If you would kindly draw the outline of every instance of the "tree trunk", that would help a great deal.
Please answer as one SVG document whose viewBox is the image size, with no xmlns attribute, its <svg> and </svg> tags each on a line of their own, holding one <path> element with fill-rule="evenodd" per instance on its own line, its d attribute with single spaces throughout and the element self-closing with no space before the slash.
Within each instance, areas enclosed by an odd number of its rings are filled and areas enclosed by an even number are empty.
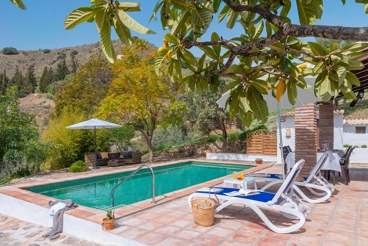
<svg viewBox="0 0 368 246">
<path fill-rule="evenodd" d="M 149 153 L 149 163 L 152 163 L 153 161 L 153 153 L 152 138 L 148 136 L 147 135 L 146 140 Z"/>
<path fill-rule="evenodd" d="M 227 139 L 227 132 L 225 127 L 222 131 L 223 141 L 222 151 L 223 153 L 227 152 L 227 148 L 228 144 Z"/>
</svg>

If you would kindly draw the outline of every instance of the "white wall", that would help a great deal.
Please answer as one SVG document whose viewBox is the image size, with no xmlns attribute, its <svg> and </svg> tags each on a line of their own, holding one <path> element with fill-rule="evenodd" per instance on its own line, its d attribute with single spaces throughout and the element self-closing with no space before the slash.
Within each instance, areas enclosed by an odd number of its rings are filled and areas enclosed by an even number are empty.
<svg viewBox="0 0 368 246">
<path fill-rule="evenodd" d="M 360 126 L 366 126 L 366 133 L 364 134 L 356 134 L 355 131 L 355 125 L 344 125 L 343 128 L 343 134 L 344 144 L 353 145 L 353 146 L 358 145 L 359 147 L 364 144 L 368 146 L 368 132 L 367 134 L 368 125 L 357 125 Z"/>
<path fill-rule="evenodd" d="M 343 114 L 334 114 L 334 144 L 333 149 L 344 149 L 343 144 L 344 146 L 343 128 Z"/>
</svg>

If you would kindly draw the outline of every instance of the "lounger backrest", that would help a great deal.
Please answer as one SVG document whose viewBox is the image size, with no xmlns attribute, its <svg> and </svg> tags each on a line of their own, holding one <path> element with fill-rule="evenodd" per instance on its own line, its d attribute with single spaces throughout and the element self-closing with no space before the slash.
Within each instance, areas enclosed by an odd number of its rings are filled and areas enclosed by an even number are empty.
<svg viewBox="0 0 368 246">
<path fill-rule="evenodd" d="M 316 174 L 320 171 L 323 165 L 329 156 L 328 152 L 326 151 L 319 159 L 316 164 L 311 170 L 309 175 L 306 181 L 309 182 L 314 176 Z"/>
<path fill-rule="evenodd" d="M 292 186 L 294 182 L 305 162 L 305 161 L 306 160 L 302 159 L 295 164 L 290 172 L 287 176 L 285 180 L 277 192 L 274 197 L 270 202 L 272 204 L 277 203 L 282 193 L 286 194 L 289 193 L 290 189 L 292 189 Z"/>
</svg>

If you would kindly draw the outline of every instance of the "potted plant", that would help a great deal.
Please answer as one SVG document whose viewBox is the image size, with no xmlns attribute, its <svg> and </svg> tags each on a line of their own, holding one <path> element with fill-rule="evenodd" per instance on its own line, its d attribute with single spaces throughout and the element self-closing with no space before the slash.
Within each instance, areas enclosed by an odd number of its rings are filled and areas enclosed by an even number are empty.
<svg viewBox="0 0 368 246">
<path fill-rule="evenodd" d="M 114 227 L 115 218 L 114 214 L 114 210 L 107 210 L 107 215 L 106 213 L 107 218 L 104 218 L 103 221 L 104 226 L 105 230 L 112 230 Z"/>
<path fill-rule="evenodd" d="M 255 161 L 257 164 L 262 164 L 263 163 L 263 159 L 261 158 L 256 158 Z"/>
</svg>

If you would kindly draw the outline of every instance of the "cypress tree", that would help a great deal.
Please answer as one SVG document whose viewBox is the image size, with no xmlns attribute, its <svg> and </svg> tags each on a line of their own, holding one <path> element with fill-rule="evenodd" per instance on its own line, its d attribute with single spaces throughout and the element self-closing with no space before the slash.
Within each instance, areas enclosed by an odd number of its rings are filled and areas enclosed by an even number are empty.
<svg viewBox="0 0 368 246">
<path fill-rule="evenodd" d="M 41 93 L 45 93 L 47 92 L 48 80 L 47 82 L 48 76 L 48 71 L 47 67 L 44 67 L 40 80 L 39 84 L 39 88 L 41 92 Z"/>
<path fill-rule="evenodd" d="M 17 65 L 16 68 L 16 69 L 14 74 L 11 80 L 10 79 L 10 83 L 9 87 L 12 86 L 17 86 L 18 90 L 19 93 L 20 88 L 23 86 L 24 82 L 24 78 L 22 73 L 19 69 Z"/>
<path fill-rule="evenodd" d="M 34 93 L 37 85 L 37 80 L 34 71 L 34 63 L 27 68 L 27 72 L 25 78 L 25 89 L 27 94 Z"/>
<path fill-rule="evenodd" d="M 63 60 L 58 63 L 54 76 L 54 80 L 57 81 L 64 80 L 65 76 L 69 74 L 70 73 L 68 67 L 67 67 L 65 59 L 61 59 Z"/>
</svg>

